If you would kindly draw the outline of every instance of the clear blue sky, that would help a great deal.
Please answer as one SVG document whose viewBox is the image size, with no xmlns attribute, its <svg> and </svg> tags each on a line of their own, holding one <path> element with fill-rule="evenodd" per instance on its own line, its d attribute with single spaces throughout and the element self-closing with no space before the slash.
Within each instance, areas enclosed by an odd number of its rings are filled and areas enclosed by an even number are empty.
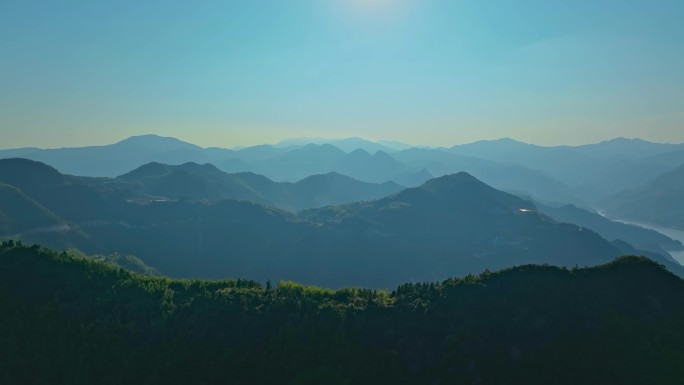
<svg viewBox="0 0 684 385">
<path fill-rule="evenodd" d="M 580 144 L 624 135 L 666 142 L 684 142 L 684 0 L 253 0 L 193 1 L 1 0 L 0 9 L 0 147 L 33 146 L 47 147 L 110 143 L 134 134 L 153 133 L 176 137 L 206 146 L 248 145 L 304 136 L 333 137 L 362 136 L 371 139 L 393 139 L 416 144 L 445 145 L 506 136 L 539 144 Z"/>
</svg>

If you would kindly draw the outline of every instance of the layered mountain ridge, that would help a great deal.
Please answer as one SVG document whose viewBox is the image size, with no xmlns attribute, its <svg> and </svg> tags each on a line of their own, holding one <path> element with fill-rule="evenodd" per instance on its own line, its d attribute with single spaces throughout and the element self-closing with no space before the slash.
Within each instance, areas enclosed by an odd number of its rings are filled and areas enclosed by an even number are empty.
<svg viewBox="0 0 684 385">
<path fill-rule="evenodd" d="M 433 179 L 418 187 L 392 192 L 384 198 L 304 210 L 298 214 L 261 205 L 258 199 L 267 199 L 268 194 L 282 198 L 287 187 L 297 198 L 308 192 L 314 202 L 319 196 L 342 200 L 354 198 L 344 195 L 344 186 L 356 193 L 366 188 L 388 188 L 383 185 L 371 185 L 336 174 L 313 177 L 294 184 L 279 184 L 253 174 L 226 174 L 210 165 L 188 164 L 177 166 L 150 164 L 118 178 L 82 178 L 62 175 L 50 167 L 26 160 L 2 160 L 0 168 L 20 167 L 21 172 L 0 173 L 0 183 L 10 182 L 48 210 L 52 210 L 68 224 L 61 232 L 24 232 L 23 240 L 55 247 L 76 247 L 88 253 L 134 255 L 162 273 L 177 277 L 220 278 L 230 276 L 257 279 L 291 279 L 333 287 L 356 285 L 384 288 L 405 281 L 438 280 L 450 275 L 462 275 L 527 263 L 548 263 L 564 266 L 596 265 L 623 254 L 622 249 L 589 230 L 572 225 L 559 223 L 542 214 L 528 201 L 493 188 L 466 173 L 458 173 Z M 680 265 L 661 257 L 660 261 L 679 274 Z M 221 198 L 226 191 L 234 195 L 228 200 Z M 237 189 L 250 197 L 235 197 Z M 318 192 L 311 184 L 325 186 Z"/>
</svg>

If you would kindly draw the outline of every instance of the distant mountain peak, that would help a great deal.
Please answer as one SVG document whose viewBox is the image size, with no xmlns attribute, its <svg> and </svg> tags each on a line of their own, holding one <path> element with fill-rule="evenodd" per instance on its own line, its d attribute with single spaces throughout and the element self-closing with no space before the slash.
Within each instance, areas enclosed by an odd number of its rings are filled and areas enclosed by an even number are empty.
<svg viewBox="0 0 684 385">
<path fill-rule="evenodd" d="M 467 172 L 460 172 L 431 179 L 417 187 L 404 190 L 397 195 L 403 200 L 413 202 L 421 202 L 437 209 L 442 205 L 446 207 L 454 205 L 461 207 L 467 207 L 471 210 L 483 209 L 483 207 L 491 208 L 498 207 L 535 210 L 534 205 L 518 197 L 496 189 L 478 179 Z"/>
<path fill-rule="evenodd" d="M 341 151 L 338 147 L 328 143 L 325 143 L 320 145 L 321 148 L 329 149 L 339 151 Z"/>
<path fill-rule="evenodd" d="M 426 168 L 423 168 L 419 170 L 415 175 L 429 175 L 431 180 L 434 177 L 430 171 Z"/>
<path fill-rule="evenodd" d="M 430 189 L 447 187 L 469 185 L 477 185 L 490 187 L 488 185 L 476 178 L 470 174 L 464 171 L 452 174 L 448 174 L 443 176 L 431 179 L 424 183 L 420 188 L 430 188 Z"/>
<path fill-rule="evenodd" d="M 167 175 L 180 171 L 192 173 L 201 172 L 205 174 L 223 174 L 225 173 L 209 162 L 202 164 L 194 162 L 187 162 L 180 165 L 169 165 L 157 162 L 150 162 L 118 177 L 124 179 L 133 179 L 149 177 L 155 177 Z"/>
<path fill-rule="evenodd" d="M 260 149 L 264 149 L 271 150 L 276 148 L 272 145 L 268 144 L 259 144 L 253 146 L 241 148 L 240 150 L 251 149 L 251 150 Z"/>
<path fill-rule="evenodd" d="M 126 139 L 119 141 L 114 145 L 123 146 L 148 147 L 163 150 L 170 150 L 187 148 L 200 149 L 200 147 L 173 137 L 167 137 L 154 134 L 146 134 L 142 135 L 132 136 Z"/>
<path fill-rule="evenodd" d="M 619 143 L 623 142 L 634 143 L 649 143 L 648 141 L 638 138 L 617 137 L 612 139 L 602 141 L 601 143 Z"/>
<path fill-rule="evenodd" d="M 310 151 L 325 151 L 344 152 L 335 146 L 327 143 L 319 144 L 314 143 L 310 143 L 306 145 L 297 150 L 292 151 L 298 151 L 306 150 Z"/>
<path fill-rule="evenodd" d="M 131 136 L 116 143 L 117 144 L 143 143 L 151 143 L 157 141 L 170 141 L 168 140 L 180 141 L 176 139 L 171 137 L 164 137 L 159 135 L 153 134 L 145 134 L 141 135 L 137 135 Z"/>
<path fill-rule="evenodd" d="M 395 160 L 389 154 L 384 151 L 380 150 L 377 150 L 373 155 L 373 157 L 380 159 L 390 159 Z"/>
<path fill-rule="evenodd" d="M 335 171 L 331 171 L 330 173 L 324 174 L 322 174 L 331 178 L 339 178 L 350 179 L 354 179 L 352 178 Z"/>
<path fill-rule="evenodd" d="M 338 172 L 333 171 L 323 174 L 317 174 L 309 176 L 296 183 L 303 184 L 310 183 L 314 181 L 320 181 L 324 180 L 331 181 L 345 180 L 356 181 L 356 180 L 348 176 L 342 174 Z"/>
<path fill-rule="evenodd" d="M 158 162 L 150 162 L 139 167 L 127 173 L 120 175 L 119 178 L 126 179 L 133 179 L 146 177 L 151 176 L 156 176 L 170 173 L 169 166 Z"/>
<path fill-rule="evenodd" d="M 371 155 L 368 151 L 359 148 L 352 151 L 347 155 L 352 156 L 359 156 L 370 157 Z"/>
<path fill-rule="evenodd" d="M 528 145 L 530 144 L 508 137 L 502 137 L 502 138 L 483 140 L 479 140 L 472 143 L 494 143 L 511 144 L 515 144 Z"/>
<path fill-rule="evenodd" d="M 195 162 L 188 162 L 181 164 L 179 167 L 187 169 L 200 169 L 206 171 L 212 171 L 222 173 L 224 173 L 214 165 L 210 163 L 202 163 L 202 164 Z"/>
<path fill-rule="evenodd" d="M 497 139 L 491 141 L 495 141 L 509 143 L 528 144 L 510 137 L 504 137 Z"/>
<path fill-rule="evenodd" d="M 451 197 L 462 196 L 464 192 L 483 190 L 488 190 L 497 191 L 466 172 L 461 172 L 454 174 L 450 174 L 431 179 L 422 184 L 417 187 L 407 189 L 399 192 L 397 196 L 403 199 L 414 200 L 417 198 L 423 200 L 427 199 L 425 194 L 434 197 L 442 197 L 447 198 Z M 467 194 L 470 196 L 476 196 L 473 194 Z M 436 201 L 431 202 L 436 204 Z"/>
<path fill-rule="evenodd" d="M 121 141 L 129 141 L 142 140 L 153 139 L 151 140 L 157 139 L 170 138 L 172 137 L 166 137 L 155 134 L 143 134 L 139 135 L 133 135 L 128 138 Z"/>
<path fill-rule="evenodd" d="M 521 149 L 536 147 L 538 146 L 520 141 L 506 137 L 492 140 L 480 140 L 469 143 L 456 145 L 450 148 L 453 151 L 481 151 L 484 149 L 488 149 L 491 151 L 508 151 L 513 150 L 517 151 Z M 475 155 L 477 152 L 473 154 L 466 152 L 466 155 Z"/>
</svg>

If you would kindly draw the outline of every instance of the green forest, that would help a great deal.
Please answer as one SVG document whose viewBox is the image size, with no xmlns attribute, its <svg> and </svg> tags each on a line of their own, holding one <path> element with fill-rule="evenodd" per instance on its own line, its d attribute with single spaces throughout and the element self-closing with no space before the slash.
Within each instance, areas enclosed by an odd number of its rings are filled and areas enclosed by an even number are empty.
<svg viewBox="0 0 684 385">
<path fill-rule="evenodd" d="M 572 269 L 529 265 L 437 282 L 403 284 L 390 291 L 351 288 L 332 290 L 286 282 L 179 280 L 137 274 L 98 259 L 7 241 L 0 246 L 0 384 L 543 384 L 680 384 L 684 374 L 684 282 L 658 264 L 641 257 L 623 257 L 597 267 Z"/>
</svg>

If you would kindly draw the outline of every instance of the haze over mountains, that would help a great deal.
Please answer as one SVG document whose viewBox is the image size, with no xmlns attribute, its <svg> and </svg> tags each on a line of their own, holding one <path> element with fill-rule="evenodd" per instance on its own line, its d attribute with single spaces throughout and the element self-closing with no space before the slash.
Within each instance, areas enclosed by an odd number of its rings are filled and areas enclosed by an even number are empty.
<svg viewBox="0 0 684 385">
<path fill-rule="evenodd" d="M 604 199 L 601 204 L 609 214 L 617 217 L 684 230 L 684 163 L 678 169 L 662 174 L 655 179 L 633 189 L 626 190 Z"/>
<path fill-rule="evenodd" d="M 577 1 L 443 0 L 77 1 L 0 1 L 0 385 L 684 385 L 684 357 L 684 0 Z"/>
<path fill-rule="evenodd" d="M 23 159 L 0 160 L 2 236 L 58 248 L 76 247 L 88 253 L 135 255 L 146 264 L 169 276 L 215 278 L 230 276 L 261 280 L 288 279 L 334 287 L 345 286 L 388 287 L 402 282 L 432 280 L 529 263 L 548 263 L 561 266 L 596 265 L 638 249 L 680 275 L 683 268 L 666 253 L 682 245 L 662 235 L 636 231 L 611 236 L 604 228 L 594 228 L 606 238 L 586 228 L 560 223 L 540 213 L 531 201 L 495 189 L 464 172 L 434 178 L 416 188 L 404 189 L 395 183 L 372 184 L 334 173 L 311 176 L 296 183 L 276 182 L 252 173 L 226 174 L 212 165 L 191 163 L 174 166 L 151 162 L 116 178 L 68 176 L 42 163 Z"/>
<path fill-rule="evenodd" d="M 682 223 L 681 170 L 672 165 L 683 146 L 622 139 L 583 146 L 542 147 L 505 139 L 441 148 L 410 148 L 398 143 L 381 144 L 357 138 L 309 143 L 304 139 L 238 149 L 203 148 L 171 138 L 144 135 L 107 146 L 78 148 L 1 150 L 0 157 L 27 157 L 47 164 L 18 159 L 0 160 L 0 236 L 17 238 L 58 248 L 76 247 L 88 253 L 135 255 L 164 274 L 180 277 L 232 277 L 293 279 L 330 286 L 357 285 L 389 286 L 405 281 L 430 280 L 527 263 L 549 263 L 566 266 L 597 265 L 621 254 L 638 253 L 655 259 L 680 275 L 680 266 L 667 252 L 682 250 L 681 242 L 642 228 L 620 224 L 599 216 L 595 210 L 603 210 L 611 215 L 676 227 Z M 636 188 L 608 196 L 626 186 Z"/>
<path fill-rule="evenodd" d="M 377 199 L 403 189 L 399 185 L 393 182 L 378 184 L 358 181 L 349 177 L 333 172 L 309 176 L 295 183 L 283 182 L 274 182 L 263 176 L 247 172 L 228 174 L 209 164 L 186 163 L 181 165 L 171 166 L 158 163 L 149 163 L 117 178 L 116 182 L 129 183 L 127 187 L 138 193 L 166 199 L 190 199 L 214 201 L 229 199 L 245 200 L 292 210 L 297 210 L 362 200 Z"/>
<path fill-rule="evenodd" d="M 673 167 L 680 151 L 676 147 L 621 139 L 590 146 L 543 148 L 505 139 L 449 148 L 407 148 L 352 139 L 333 143 L 287 143 L 238 149 L 202 148 L 170 138 L 143 135 L 110 146 L 52 150 L 5 150 L 1 156 L 22 156 L 52 161 L 55 166 L 21 157 L 0 158 L 0 311 L 0 336 L 7 359 L 0 359 L 0 377 L 12 383 L 46 382 L 93 383 L 104 377 L 112 383 L 224 383 L 228 378 L 239 383 L 344 384 L 415 383 L 611 383 L 678 383 L 684 364 L 681 353 L 682 293 L 684 289 L 681 240 L 611 219 L 628 219 L 678 228 L 682 222 L 683 166 Z M 600 361 L 600 372 L 587 371 Z"/>
<path fill-rule="evenodd" d="M 154 162 L 175 165 L 190 162 L 209 163 L 226 172 L 256 172 L 276 181 L 296 181 L 314 174 L 337 172 L 362 181 L 380 183 L 391 181 L 413 183 L 404 187 L 413 187 L 427 180 L 428 175 L 434 177 L 462 171 L 466 171 L 497 188 L 531 196 L 545 202 L 574 203 L 586 206 L 627 188 L 634 188 L 665 172 L 672 171 L 684 163 L 684 147 L 680 145 L 651 143 L 636 139 L 617 139 L 590 145 L 546 147 L 527 144 L 510 139 L 478 142 L 446 148 L 409 148 L 405 145 L 384 145 L 357 138 L 325 141 L 318 139 L 309 144 L 305 139 L 282 143 L 275 146 L 263 145 L 238 149 L 203 148 L 171 138 L 145 135 L 127 139 L 113 145 L 77 148 L 0 150 L 0 158 L 21 157 L 44 162 L 67 174 L 86 176 L 118 176 L 147 163 Z"/>
<path fill-rule="evenodd" d="M 663 255 L 667 255 L 667 251 L 679 251 L 684 250 L 682 243 L 678 240 L 674 240 L 656 231 L 633 225 L 611 220 L 597 213 L 571 205 L 567 205 L 560 207 L 556 207 L 539 204 L 537 202 L 537 206 L 540 211 L 560 222 L 572 223 L 586 228 L 596 232 L 608 240 L 613 241 L 626 241 L 634 247 L 642 251 L 649 251 Z"/>
</svg>

